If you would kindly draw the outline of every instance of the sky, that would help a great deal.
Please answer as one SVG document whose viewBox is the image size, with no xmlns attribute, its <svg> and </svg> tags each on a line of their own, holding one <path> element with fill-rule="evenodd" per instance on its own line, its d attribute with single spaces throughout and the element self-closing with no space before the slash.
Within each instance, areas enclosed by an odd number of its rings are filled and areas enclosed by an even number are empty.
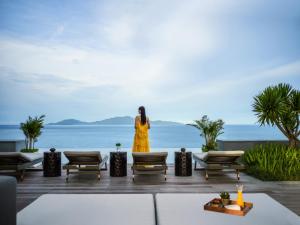
<svg viewBox="0 0 300 225">
<path fill-rule="evenodd" d="M 144 105 L 150 119 L 188 122 L 207 115 L 212 119 L 223 119 L 226 124 L 254 124 L 257 120 L 252 110 L 253 97 L 261 92 L 265 87 L 283 82 L 291 84 L 295 88 L 300 89 L 300 0 L 264 0 L 189 0 L 185 1 L 177 0 L 116 0 L 99 1 L 53 0 L 49 1 L 31 0 L 0 0 L 0 124 L 17 124 L 31 116 L 46 114 L 46 122 L 55 122 L 69 117 L 85 121 L 93 121 L 118 116 L 136 116 L 139 105 Z"/>
</svg>

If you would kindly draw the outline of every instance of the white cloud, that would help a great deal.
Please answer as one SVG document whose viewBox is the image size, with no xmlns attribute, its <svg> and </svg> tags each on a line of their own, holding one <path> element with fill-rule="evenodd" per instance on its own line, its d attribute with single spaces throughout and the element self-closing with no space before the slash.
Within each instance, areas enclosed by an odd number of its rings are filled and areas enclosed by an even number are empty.
<svg viewBox="0 0 300 225">
<path fill-rule="evenodd" d="M 242 87 L 249 86 L 256 87 L 262 84 L 266 86 L 266 85 L 270 85 L 275 82 L 275 84 L 279 82 L 284 82 L 285 78 L 290 77 L 299 77 L 300 71 L 300 60 L 292 62 L 282 65 L 278 65 L 274 67 L 265 69 L 261 71 L 257 71 L 254 73 L 238 74 L 230 75 L 223 75 L 219 76 L 215 79 L 210 79 L 205 83 L 201 89 L 197 89 L 195 88 L 191 91 L 187 92 L 187 94 L 182 96 L 183 99 L 187 99 L 192 98 L 196 96 L 207 95 L 212 95 L 221 96 L 233 90 L 239 91 Z"/>
<path fill-rule="evenodd" d="M 172 11 L 165 11 L 165 7 L 161 9 L 155 7 L 158 3 L 149 4 L 143 9 L 133 4 L 126 10 L 122 10 L 124 5 L 106 15 L 100 14 L 101 23 L 90 26 L 99 32 L 99 46 L 106 43 L 109 47 L 102 49 L 97 48 L 93 49 L 82 46 L 73 47 L 64 43 L 44 42 L 35 43 L 12 39 L 0 39 L 0 46 L 1 50 L 0 61 L 1 65 L 10 68 L 21 74 L 51 74 L 63 79 L 77 82 L 81 85 L 74 85 L 64 90 L 73 91 L 91 86 L 112 85 L 118 87 L 134 98 L 137 92 L 142 96 L 150 99 L 159 96 L 159 93 L 152 93 L 151 89 L 156 89 L 182 79 L 176 72 L 177 63 L 195 57 L 207 57 L 215 51 L 219 44 L 219 38 L 214 25 L 211 21 L 212 16 L 225 10 L 232 5 L 229 1 L 225 5 L 221 0 L 212 5 L 210 1 L 197 2 L 193 1 L 186 5 L 179 1 L 172 4 Z M 51 38 L 56 38 L 64 32 L 65 26 L 59 24 Z M 137 46 L 136 40 L 142 46 Z"/>
<path fill-rule="evenodd" d="M 122 17 L 114 20 L 110 22 L 110 23 L 103 27 L 103 34 L 106 38 L 106 41 L 114 48 L 120 48 L 127 47 L 131 46 L 135 35 L 136 29 L 135 19 L 128 15 L 126 15 Z"/>
<path fill-rule="evenodd" d="M 184 2 L 180 1 L 153 1 L 144 2 L 109 1 L 90 10 L 91 14 L 81 18 L 73 19 L 77 16 L 55 21 L 46 33 L 50 36 L 43 38 L 12 38 L 0 34 L 0 83 L 14 86 L 14 93 L 18 87 L 22 91 L 37 93 L 51 101 L 60 101 L 61 105 L 83 105 L 90 109 L 92 115 L 102 110 L 104 115 L 120 110 L 124 110 L 116 114 L 125 114 L 140 103 L 150 106 L 152 114 L 159 119 L 185 120 L 195 117 L 196 114 L 221 112 L 216 105 L 226 108 L 225 102 L 237 111 L 241 110 L 235 117 L 243 118 L 248 106 L 238 108 L 234 104 L 240 94 L 240 105 L 245 104 L 258 89 L 275 81 L 286 81 L 300 73 L 297 53 L 290 57 L 280 52 L 280 59 L 275 63 L 271 63 L 273 59 L 273 50 L 268 58 L 264 55 L 262 62 L 253 60 L 265 53 L 257 50 L 264 47 L 265 42 L 257 43 L 255 37 L 260 35 L 253 24 L 254 30 L 248 29 L 248 22 L 241 24 L 245 19 L 243 14 L 252 16 L 252 9 L 261 5 L 256 1 L 237 1 L 209 0 Z M 12 94 L 7 87 L 0 99 L 0 103 L 3 98 Z M 243 72 L 236 69 L 240 63 L 244 65 Z M 270 63 L 272 67 L 261 66 Z M 247 56 L 241 60 L 240 55 Z M 248 43 L 256 45 L 248 47 Z M 17 104 L 17 98 L 12 104 Z M 172 115 L 174 118 L 164 118 Z"/>
<path fill-rule="evenodd" d="M 163 64 L 154 58 L 140 57 L 137 55 L 131 55 L 113 54 L 105 52 L 98 52 L 90 50 L 78 49 L 66 46 L 37 46 L 33 44 L 9 40 L 0 40 L 0 49 L 2 53 L 0 56 L 0 66 L 12 69 L 24 79 L 32 80 L 36 81 L 32 85 L 40 86 L 42 83 L 44 91 L 50 90 L 57 85 L 52 83 L 53 87 L 45 84 L 43 77 L 46 74 L 51 74 L 59 79 L 67 81 L 77 82 L 77 86 L 69 82 L 65 82 L 64 85 L 69 87 L 64 90 L 75 91 L 81 88 L 109 85 L 115 86 L 123 90 L 129 94 L 136 95 L 136 91 L 143 95 L 147 93 L 147 88 L 143 88 L 146 84 L 150 89 L 158 81 L 163 69 Z M 32 74 L 39 74 L 40 79 L 33 79 Z"/>
<path fill-rule="evenodd" d="M 63 34 L 64 30 L 65 30 L 65 26 L 62 24 L 57 26 L 55 31 L 52 36 L 52 38 L 55 38 L 60 35 Z"/>
</svg>

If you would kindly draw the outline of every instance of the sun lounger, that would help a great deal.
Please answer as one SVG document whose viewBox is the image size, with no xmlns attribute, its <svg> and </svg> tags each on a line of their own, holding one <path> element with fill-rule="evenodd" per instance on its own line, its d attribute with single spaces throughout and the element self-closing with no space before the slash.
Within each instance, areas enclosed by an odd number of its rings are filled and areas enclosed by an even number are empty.
<svg viewBox="0 0 300 225">
<path fill-rule="evenodd" d="M 105 171 L 107 168 L 107 162 L 108 156 L 106 156 L 102 158 L 101 153 L 98 151 L 65 151 L 64 154 L 69 161 L 66 165 L 62 166 L 64 167 L 62 168 L 66 170 L 66 175 L 67 175 L 66 179 L 67 183 L 69 179 L 69 174 L 97 174 L 98 180 L 100 180 L 100 176 L 101 176 L 100 172 L 102 167 L 105 166 Z"/>
<path fill-rule="evenodd" d="M 40 197 L 28 206 L 18 213 L 17 218 L 18 225 L 99 225 L 155 225 L 155 212 L 153 195 L 149 194 L 47 194 Z"/>
<path fill-rule="evenodd" d="M 134 182 L 135 176 L 135 175 L 142 174 L 164 174 L 165 179 L 166 181 L 166 172 L 168 168 L 166 162 L 166 161 L 168 154 L 167 152 L 155 152 L 151 153 L 132 153 L 133 158 L 132 173 L 132 178 Z"/>
<path fill-rule="evenodd" d="M 195 163 L 195 170 L 197 167 L 197 163 L 198 163 L 205 169 L 205 173 L 206 181 L 208 178 L 208 171 L 218 171 L 226 169 L 235 170 L 237 175 L 237 178 L 239 181 L 240 177 L 239 171 L 243 169 L 244 169 L 244 165 L 243 165 L 237 161 L 244 153 L 244 151 L 208 151 L 210 152 L 202 153 L 194 153 L 193 156 Z"/>
<path fill-rule="evenodd" d="M 21 181 L 25 178 L 24 177 L 25 170 L 43 161 L 43 155 L 40 153 L 30 153 L 10 152 L 0 152 L 0 170 L 3 171 L 7 171 L 5 172 L 11 171 L 15 172 L 19 176 Z"/>
</svg>

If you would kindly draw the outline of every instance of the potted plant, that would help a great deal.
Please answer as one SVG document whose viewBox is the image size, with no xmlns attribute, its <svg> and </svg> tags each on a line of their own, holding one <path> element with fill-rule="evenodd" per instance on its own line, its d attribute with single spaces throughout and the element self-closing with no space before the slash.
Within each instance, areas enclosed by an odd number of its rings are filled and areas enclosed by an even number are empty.
<svg viewBox="0 0 300 225">
<path fill-rule="evenodd" d="M 222 203 L 224 206 L 229 204 L 230 202 L 230 194 L 227 192 L 221 192 L 220 195 Z"/>
<path fill-rule="evenodd" d="M 36 152 L 39 150 L 35 148 L 34 143 L 37 142 L 37 138 L 41 135 L 42 131 L 42 128 L 44 128 L 43 124 L 45 115 L 41 115 L 43 116 L 37 117 L 37 116 L 33 118 L 29 116 L 28 120 L 24 123 L 22 123 L 20 124 L 20 128 L 23 132 L 25 136 L 25 140 L 26 148 L 21 150 L 21 152 L 27 152 L 31 153 Z"/>
<path fill-rule="evenodd" d="M 121 143 L 116 143 L 116 151 L 119 152 L 121 148 Z"/>
<path fill-rule="evenodd" d="M 215 150 L 217 147 L 216 139 L 219 135 L 223 133 L 223 131 L 222 133 L 224 123 L 223 120 L 220 119 L 215 121 L 209 120 L 208 116 L 204 115 L 201 120 L 197 120 L 193 121 L 196 123 L 192 124 L 187 124 L 194 127 L 200 130 L 201 134 L 200 134 L 205 140 L 205 145 L 202 146 L 202 151 L 205 152 L 209 151 L 210 150 Z"/>
</svg>

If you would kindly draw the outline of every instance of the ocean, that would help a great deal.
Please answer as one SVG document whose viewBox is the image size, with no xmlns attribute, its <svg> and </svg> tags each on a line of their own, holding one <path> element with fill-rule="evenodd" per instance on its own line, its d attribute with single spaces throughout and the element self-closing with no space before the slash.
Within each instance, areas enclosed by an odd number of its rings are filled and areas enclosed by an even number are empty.
<svg viewBox="0 0 300 225">
<path fill-rule="evenodd" d="M 81 125 L 77 126 L 73 125 L 46 125 L 41 135 L 35 145 L 41 151 L 47 151 L 53 147 L 60 151 L 69 150 L 99 150 L 105 154 L 115 149 L 115 144 L 119 142 L 123 145 L 121 150 L 130 152 L 133 141 L 134 131 L 134 127 L 130 125 Z M 201 147 L 204 141 L 199 132 L 196 128 L 187 125 L 169 126 L 160 126 L 152 126 L 149 132 L 151 151 L 168 151 L 170 156 L 168 161 L 172 163 L 174 151 L 178 150 L 183 147 L 192 152 L 201 151 Z M 217 138 L 227 140 L 260 140 L 267 139 L 271 140 L 280 139 L 285 139 L 279 130 L 273 127 L 260 127 L 256 125 L 225 125 L 223 134 Z M 0 139 L 24 139 L 24 136 L 18 125 L 0 125 Z M 128 161 L 131 161 L 130 155 Z"/>
</svg>

